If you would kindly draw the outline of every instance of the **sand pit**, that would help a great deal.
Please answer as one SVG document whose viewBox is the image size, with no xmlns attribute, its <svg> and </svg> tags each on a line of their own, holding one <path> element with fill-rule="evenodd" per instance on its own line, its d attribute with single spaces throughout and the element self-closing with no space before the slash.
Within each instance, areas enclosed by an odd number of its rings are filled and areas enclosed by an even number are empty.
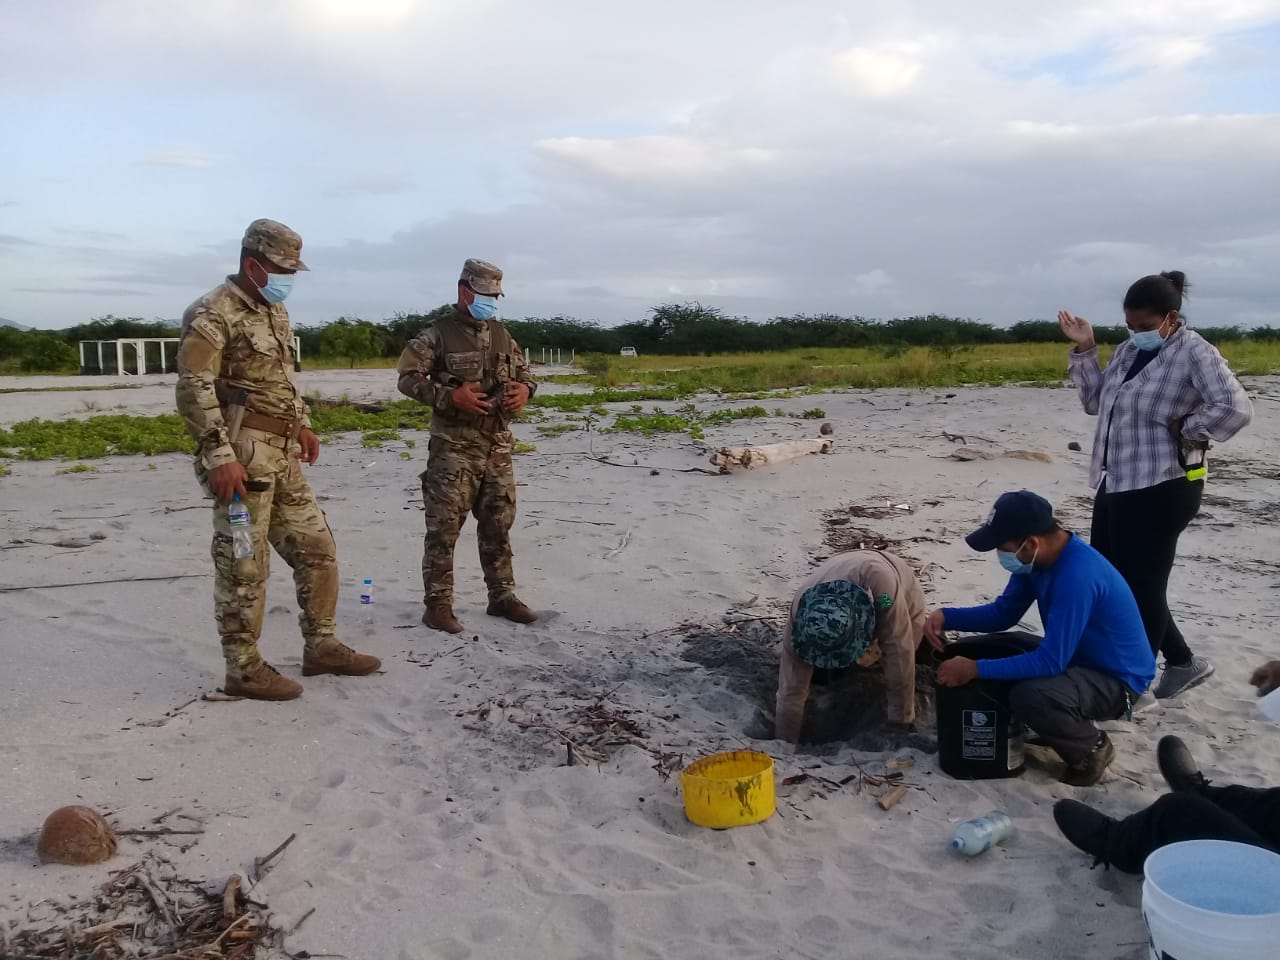
<svg viewBox="0 0 1280 960">
<path fill-rule="evenodd" d="M 936 753 L 932 658 L 924 653 L 916 669 L 916 733 L 891 729 L 886 722 L 886 701 L 882 668 L 853 667 L 845 671 L 815 671 L 800 742 L 804 751 L 830 755 L 831 749 L 813 749 L 830 745 L 847 746 L 857 751 L 876 752 L 916 749 L 926 753 Z M 781 631 L 779 625 L 745 621 L 722 628 L 691 627 L 684 637 L 683 658 L 703 666 L 712 676 L 724 678 L 730 690 L 741 695 L 758 709 L 743 733 L 769 739 L 777 685 Z"/>
</svg>

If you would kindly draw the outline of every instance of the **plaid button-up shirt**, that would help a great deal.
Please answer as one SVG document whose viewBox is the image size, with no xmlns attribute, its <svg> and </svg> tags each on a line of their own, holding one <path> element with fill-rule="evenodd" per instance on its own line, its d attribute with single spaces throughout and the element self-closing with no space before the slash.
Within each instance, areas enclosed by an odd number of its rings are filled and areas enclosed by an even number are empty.
<svg viewBox="0 0 1280 960">
<path fill-rule="evenodd" d="M 1130 340 L 1116 348 L 1104 373 L 1095 348 L 1083 353 L 1072 350 L 1069 356 L 1069 377 L 1078 388 L 1086 414 L 1099 416 L 1092 452 L 1089 481 L 1095 489 L 1105 480 L 1108 494 L 1143 489 L 1186 474 L 1180 454 L 1231 438 L 1251 421 L 1253 414 L 1251 401 L 1217 349 L 1197 333 L 1184 327 L 1171 334 L 1157 356 L 1130 380 L 1124 379 L 1138 352 Z"/>
</svg>

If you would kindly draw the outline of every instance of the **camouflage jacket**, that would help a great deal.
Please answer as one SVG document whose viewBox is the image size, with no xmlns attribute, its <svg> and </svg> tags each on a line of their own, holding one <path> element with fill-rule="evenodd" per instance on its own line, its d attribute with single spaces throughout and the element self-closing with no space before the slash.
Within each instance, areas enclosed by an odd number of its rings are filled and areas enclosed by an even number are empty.
<svg viewBox="0 0 1280 960">
<path fill-rule="evenodd" d="M 294 341 L 287 311 L 282 304 L 261 304 L 249 296 L 230 278 L 192 304 L 184 311 L 177 363 L 179 377 L 176 390 L 177 408 L 190 435 L 198 441 L 197 455 L 208 470 L 236 461 L 215 389 L 215 379 L 230 388 L 243 388 L 248 392 L 245 410 L 310 427 L 309 412 L 296 383 Z"/>
<path fill-rule="evenodd" d="M 454 315 L 425 329 L 407 344 L 398 363 L 398 388 L 401 393 L 432 406 L 434 413 L 432 428 L 434 432 L 450 428 L 492 430 L 498 420 L 506 421 L 507 417 L 478 418 L 454 409 L 451 397 L 453 390 L 467 382 L 477 382 L 487 393 L 504 381 L 522 382 L 534 395 L 537 385 L 523 352 L 506 327 L 496 320 L 480 322 L 457 310 Z"/>
</svg>

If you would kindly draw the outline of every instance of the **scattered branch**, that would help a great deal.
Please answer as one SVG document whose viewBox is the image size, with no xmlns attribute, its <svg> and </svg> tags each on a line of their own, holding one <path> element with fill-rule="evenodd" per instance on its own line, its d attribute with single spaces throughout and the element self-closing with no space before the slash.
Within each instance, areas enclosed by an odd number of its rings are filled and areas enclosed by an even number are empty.
<svg viewBox="0 0 1280 960">
<path fill-rule="evenodd" d="M 272 861 L 282 854 L 297 837 L 297 833 L 292 833 L 286 840 L 264 857 L 260 858 L 255 858 L 252 873 L 255 886 L 272 868 Z"/>
<path fill-rule="evenodd" d="M 106 585 L 124 583 L 151 582 L 165 582 L 183 579 L 212 577 L 213 573 L 200 573 L 198 574 L 182 574 L 161 576 L 129 577 L 99 580 L 69 582 L 52 584 L 39 584 L 20 586 L 6 586 L 0 587 L 0 593 L 16 592 L 32 590 L 48 590 L 96 585 Z"/>
</svg>

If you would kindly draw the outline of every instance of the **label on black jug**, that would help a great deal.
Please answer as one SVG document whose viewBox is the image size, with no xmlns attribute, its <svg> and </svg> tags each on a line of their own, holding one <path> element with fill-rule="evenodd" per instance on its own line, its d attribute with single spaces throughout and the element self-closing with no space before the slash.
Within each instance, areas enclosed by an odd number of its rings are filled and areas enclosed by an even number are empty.
<svg viewBox="0 0 1280 960">
<path fill-rule="evenodd" d="M 1011 719 L 1008 732 L 1007 755 L 1007 770 L 1011 771 L 1015 770 L 1023 764 L 1025 751 L 1025 740 L 1024 729 L 1019 721 Z"/>
<path fill-rule="evenodd" d="M 962 710 L 962 730 L 961 757 L 967 760 L 994 760 L 996 756 L 996 727 L 997 715 L 994 711 Z"/>
</svg>

